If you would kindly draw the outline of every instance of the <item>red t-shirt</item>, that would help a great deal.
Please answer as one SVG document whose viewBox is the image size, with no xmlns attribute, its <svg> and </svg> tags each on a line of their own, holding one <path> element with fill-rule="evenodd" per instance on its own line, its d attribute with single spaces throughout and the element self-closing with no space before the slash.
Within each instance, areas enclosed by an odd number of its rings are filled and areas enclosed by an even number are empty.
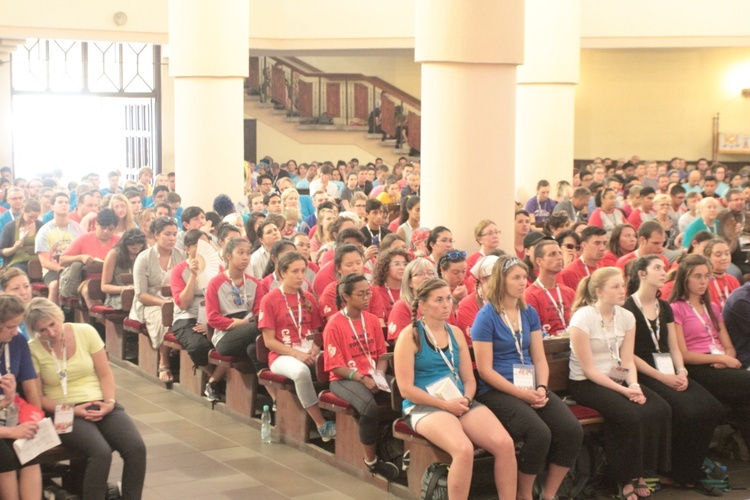
<svg viewBox="0 0 750 500">
<path fill-rule="evenodd" d="M 562 297 L 564 325 L 561 320 L 558 310 L 543 289 L 536 285 L 532 285 L 526 288 L 524 299 L 528 305 L 532 306 L 537 312 L 539 316 L 543 331 L 553 335 L 558 335 L 558 333 L 565 330 L 570 323 L 571 309 L 576 293 L 572 288 L 560 284 L 554 289 L 548 289 L 549 293 L 557 304 L 558 308 Z M 558 296 L 558 289 L 560 293 Z"/>
<path fill-rule="evenodd" d="M 616 267 L 620 268 L 624 274 L 626 265 L 629 261 L 634 260 L 639 257 L 637 250 L 629 253 L 619 258 L 616 264 Z M 665 265 L 665 269 L 669 269 L 670 267 L 668 260 L 664 255 L 660 254 L 659 255 Z"/>
<path fill-rule="evenodd" d="M 472 345 L 470 330 L 476 316 L 480 309 L 480 306 L 477 301 L 477 292 L 473 292 L 460 301 L 458 306 L 456 320 L 456 326 L 460 328 L 466 337 L 468 345 Z"/>
<path fill-rule="evenodd" d="M 270 329 L 274 331 L 276 339 L 289 347 L 300 342 L 300 338 L 304 339 L 310 332 L 318 330 L 322 327 L 322 322 L 317 304 L 312 294 L 308 292 L 301 292 L 303 296 L 301 332 L 297 328 L 298 316 L 298 295 L 294 293 L 290 294 L 285 294 L 287 302 L 286 303 L 279 287 L 268 293 L 261 301 L 258 325 L 259 330 Z M 269 349 L 269 366 L 279 357 L 278 353 Z M 294 316 L 290 315 L 289 309 Z"/>
<path fill-rule="evenodd" d="M 394 304 L 400 297 L 400 289 L 390 289 L 385 285 L 383 286 L 370 286 L 374 296 L 379 295 L 378 299 L 382 306 L 383 310 L 383 320 L 387 322 Z"/>
<path fill-rule="evenodd" d="M 578 285 L 583 278 L 594 272 L 598 268 L 596 267 L 585 266 L 581 258 L 577 258 L 558 274 L 556 280 L 558 284 L 564 285 L 574 290 L 577 290 Z"/>
<path fill-rule="evenodd" d="M 411 325 L 412 319 L 411 315 L 412 313 L 410 305 L 403 299 L 399 299 L 394 305 L 388 319 L 388 340 L 395 342 L 402 330 L 408 326 Z"/>
<path fill-rule="evenodd" d="M 317 297 L 321 297 L 327 286 L 331 283 L 336 281 L 336 269 L 332 262 L 320 267 L 320 269 L 316 275 L 313 284 L 313 291 Z"/>
<path fill-rule="evenodd" d="M 602 259 L 597 263 L 601 267 L 616 267 L 616 265 L 618 258 L 614 253 L 608 250 L 605 253 Z"/>
<path fill-rule="evenodd" d="M 106 244 L 102 244 L 97 238 L 95 232 L 82 234 L 73 240 L 65 250 L 62 255 L 90 255 L 103 261 L 108 253 L 115 245 L 121 237 L 113 234 L 110 239 Z"/>
<path fill-rule="evenodd" d="M 660 289 L 661 295 L 660 297 L 662 300 L 669 301 L 670 296 L 675 284 L 675 280 L 671 280 L 667 282 Z"/>
<path fill-rule="evenodd" d="M 709 289 L 711 301 L 723 311 L 724 304 L 733 290 L 737 289 L 740 285 L 738 280 L 733 276 L 725 273 L 720 277 L 715 277 L 710 280 Z"/>
<path fill-rule="evenodd" d="M 327 286 L 322 295 L 320 295 L 318 303 L 323 317 L 326 319 L 339 312 L 336 302 L 337 288 L 339 283 L 338 281 L 334 281 Z M 384 307 L 380 300 L 380 296 L 373 293 L 370 300 L 368 311 L 378 318 L 384 318 Z"/>
<path fill-rule="evenodd" d="M 323 352 L 325 369 L 329 374 L 330 381 L 343 380 L 333 370 L 339 367 L 347 367 L 351 369 L 356 369 L 360 375 L 369 375 L 371 366 L 367 355 L 375 362 L 386 352 L 385 342 L 380 325 L 379 319 L 366 311 L 361 312 L 365 328 L 363 333 L 362 319 L 351 320 L 351 324 L 346 316 L 340 312 L 331 317 L 323 332 L 324 348 Z M 351 331 L 354 325 L 355 332 Z"/>
<path fill-rule="evenodd" d="M 318 265 L 322 267 L 329 263 L 333 261 L 335 257 L 335 248 L 331 248 L 326 251 L 318 260 Z"/>
</svg>

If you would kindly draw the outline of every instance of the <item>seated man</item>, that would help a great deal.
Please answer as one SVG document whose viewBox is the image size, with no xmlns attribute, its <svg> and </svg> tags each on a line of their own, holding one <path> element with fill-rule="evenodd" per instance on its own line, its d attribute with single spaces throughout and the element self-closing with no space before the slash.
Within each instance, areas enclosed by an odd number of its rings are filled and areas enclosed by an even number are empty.
<svg viewBox="0 0 750 500">
<path fill-rule="evenodd" d="M 121 238 L 115 234 L 119 218 L 112 209 L 103 209 L 97 214 L 94 231 L 80 235 L 71 242 L 60 257 L 60 265 L 65 268 L 60 277 L 60 297 L 75 297 L 79 291 L 82 295 L 88 308 L 91 308 L 95 304 L 89 295 L 88 288 L 89 280 L 83 280 L 84 266 L 95 260 L 103 262 L 107 254 Z"/>
<path fill-rule="evenodd" d="M 547 334 L 556 336 L 561 334 L 568 333 L 568 326 L 570 322 L 571 308 L 577 292 L 563 284 L 558 284 L 557 277 L 563 267 L 563 254 L 557 241 L 551 240 L 542 240 L 534 248 L 533 258 L 539 270 L 538 278 L 527 288 L 524 294 L 524 300 L 538 312 L 543 331 Z"/>
<path fill-rule="evenodd" d="M 558 274 L 556 279 L 557 283 L 564 285 L 577 291 L 578 285 L 583 278 L 590 275 L 599 267 L 598 262 L 603 258 L 607 248 L 607 235 L 606 230 L 596 226 L 588 226 L 581 232 L 581 242 L 582 252 L 581 257 L 574 260 L 564 269 Z"/>
<path fill-rule="evenodd" d="M 529 199 L 525 206 L 526 211 L 534 215 L 534 220 L 539 223 L 545 222 L 553 211 L 556 204 L 555 200 L 551 199 L 549 195 L 551 187 L 549 181 L 542 179 L 537 183 L 537 195 Z"/>
<path fill-rule="evenodd" d="M 86 232 L 81 225 L 69 219 L 69 195 L 64 192 L 59 192 L 54 195 L 53 206 L 54 219 L 41 227 L 37 234 L 35 242 L 35 251 L 38 255 L 43 269 L 43 279 L 49 290 L 49 299 L 53 302 L 58 303 L 59 275 L 63 268 L 59 263 L 59 259 L 62 254 L 75 238 Z"/>
<path fill-rule="evenodd" d="M 666 237 L 664 230 L 658 221 L 648 221 L 643 223 L 638 231 L 638 245 L 635 250 L 619 258 L 615 265 L 624 272 L 627 263 L 634 259 L 648 255 L 659 255 L 664 263 L 665 267 L 669 270 L 669 262 L 666 256 L 662 253 Z"/>
</svg>

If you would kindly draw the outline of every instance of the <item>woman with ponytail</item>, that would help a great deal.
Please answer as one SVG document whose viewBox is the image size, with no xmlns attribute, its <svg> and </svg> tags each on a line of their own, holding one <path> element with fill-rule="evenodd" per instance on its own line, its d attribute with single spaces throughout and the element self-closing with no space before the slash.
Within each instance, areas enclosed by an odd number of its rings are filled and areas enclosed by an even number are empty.
<svg viewBox="0 0 750 500">
<path fill-rule="evenodd" d="M 669 471 L 670 429 L 671 412 L 668 404 L 655 393 L 639 384 L 634 357 L 635 316 L 622 307 L 627 295 L 621 271 L 613 267 L 599 268 L 580 282 L 570 323 L 571 347 L 569 388 L 571 395 L 578 403 L 598 411 L 604 416 L 604 449 L 615 478 L 621 486 L 620 491 L 623 499 L 644 498 L 651 496 L 643 477 L 646 470 Z"/>
<path fill-rule="evenodd" d="M 689 381 L 677 340 L 672 310 L 669 303 L 659 298 L 659 289 L 664 283 L 667 271 L 662 260 L 656 255 L 648 255 L 628 263 L 629 271 L 628 291 L 630 295 L 623 307 L 634 314 L 636 320 L 634 360 L 639 376 L 640 383 L 652 390 L 665 400 L 672 409 L 672 459 L 671 478 L 690 488 L 702 486 L 698 481 L 704 476 L 701 469 L 715 427 L 721 422 L 724 411 L 720 402 L 698 383 Z"/>
<path fill-rule="evenodd" d="M 492 412 L 474 399 L 476 385 L 468 346 L 459 329 L 446 323 L 452 311 L 452 296 L 448 284 L 440 279 L 432 278 L 422 283 L 416 291 L 412 309 L 412 324 L 406 327 L 398 337 L 394 356 L 396 377 L 403 398 L 403 409 L 408 425 L 451 456 L 451 462 L 447 478 L 448 497 L 452 499 L 468 499 L 474 460 L 474 444 L 495 455 L 494 476 L 499 499 L 516 499 L 516 462 L 513 441 Z M 418 321 L 418 311 L 422 311 L 422 319 Z"/>
<path fill-rule="evenodd" d="M 381 475 L 390 481 L 395 480 L 399 475 L 398 467 L 377 457 L 376 450 L 379 434 L 378 401 L 385 402 L 391 400 L 387 390 L 390 376 L 383 375 L 388 367 L 388 361 L 380 357 L 387 352 L 379 319 L 367 311 L 372 293 L 366 278 L 361 274 L 350 274 L 343 277 L 338 285 L 336 301 L 339 311 L 331 317 L 323 332 L 325 370 L 329 372 L 330 388 L 333 393 L 351 404 L 359 414 L 358 423 L 360 440 L 364 449 L 364 460 L 370 471 Z"/>
</svg>

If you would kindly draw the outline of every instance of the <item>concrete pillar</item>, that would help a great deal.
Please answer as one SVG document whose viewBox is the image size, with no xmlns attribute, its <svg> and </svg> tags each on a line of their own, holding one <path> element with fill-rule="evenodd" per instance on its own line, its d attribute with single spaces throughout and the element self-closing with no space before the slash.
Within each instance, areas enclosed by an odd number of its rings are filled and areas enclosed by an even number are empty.
<svg viewBox="0 0 750 500">
<path fill-rule="evenodd" d="M 219 2 L 207 2 L 203 0 L 169 0 L 169 31 L 170 37 L 169 60 L 170 74 L 174 79 L 174 148 L 176 187 L 183 200 L 183 206 L 196 205 L 210 211 L 214 196 L 223 192 L 236 201 L 243 197 L 243 79 L 248 73 L 249 4 L 248 0 L 223 0 Z"/>
<path fill-rule="evenodd" d="M 473 227 L 478 220 L 488 218 L 494 220 L 501 231 L 501 247 L 510 253 L 513 249 L 514 225 L 516 66 L 523 62 L 524 0 L 416 0 L 415 60 L 422 63 L 422 180 L 421 222 L 423 226 L 445 225 L 452 230 L 458 248 L 474 251 Z"/>
<path fill-rule="evenodd" d="M 579 76 L 580 52 L 580 0 L 562 0 L 551 2 L 547 0 L 526 0 L 525 31 L 525 51 L 524 64 L 518 67 L 516 130 L 516 199 L 523 204 L 536 193 L 537 181 L 547 179 L 552 185 L 551 197 L 556 199 L 555 186 L 560 179 L 571 182 L 574 156 L 574 123 L 575 89 Z"/>
<path fill-rule="evenodd" d="M 7 166 L 12 166 L 13 158 L 12 110 L 12 91 L 10 55 L 15 49 L 15 47 L 4 47 L 0 46 L 0 167 Z"/>
</svg>

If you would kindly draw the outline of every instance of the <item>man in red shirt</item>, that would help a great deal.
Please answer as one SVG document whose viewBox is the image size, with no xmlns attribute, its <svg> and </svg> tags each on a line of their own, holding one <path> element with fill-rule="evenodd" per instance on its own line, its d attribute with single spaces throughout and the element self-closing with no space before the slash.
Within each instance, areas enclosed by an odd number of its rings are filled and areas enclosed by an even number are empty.
<svg viewBox="0 0 750 500">
<path fill-rule="evenodd" d="M 566 285 L 557 283 L 557 277 L 563 267 L 563 257 L 559 244 L 555 241 L 545 241 L 540 242 L 535 248 L 533 257 L 539 269 L 539 276 L 525 291 L 524 300 L 538 312 L 543 331 L 551 335 L 557 335 L 567 332 L 571 314 L 571 308 L 576 292 Z"/>
<path fill-rule="evenodd" d="M 662 253 L 666 237 L 663 229 L 659 222 L 655 221 L 649 221 L 642 224 L 638 231 L 638 245 L 635 250 L 619 258 L 615 265 L 624 272 L 626 264 L 631 260 L 648 255 L 659 255 L 664 263 L 666 268 L 669 269 L 669 261 Z"/>
<path fill-rule="evenodd" d="M 94 231 L 80 235 L 73 240 L 60 257 L 60 265 L 66 268 L 60 275 L 60 297 L 75 297 L 77 292 L 81 292 L 88 308 L 95 304 L 88 294 L 88 279 L 83 281 L 84 266 L 96 260 L 103 262 L 107 254 L 115 245 L 119 241 L 120 237 L 114 234 L 119 221 L 118 217 L 112 209 L 102 209 L 97 215 Z"/>
<path fill-rule="evenodd" d="M 583 278 L 592 274 L 598 267 L 598 263 L 603 257 L 607 249 L 607 231 L 597 226 L 589 226 L 582 231 L 581 238 L 582 255 L 571 263 L 557 275 L 556 280 L 558 284 L 562 284 L 577 291 L 578 285 Z"/>
<path fill-rule="evenodd" d="M 79 196 L 76 209 L 71 212 L 69 218 L 75 222 L 80 223 L 84 216 L 97 209 L 99 202 L 97 198 L 92 191 L 88 191 Z"/>
</svg>

